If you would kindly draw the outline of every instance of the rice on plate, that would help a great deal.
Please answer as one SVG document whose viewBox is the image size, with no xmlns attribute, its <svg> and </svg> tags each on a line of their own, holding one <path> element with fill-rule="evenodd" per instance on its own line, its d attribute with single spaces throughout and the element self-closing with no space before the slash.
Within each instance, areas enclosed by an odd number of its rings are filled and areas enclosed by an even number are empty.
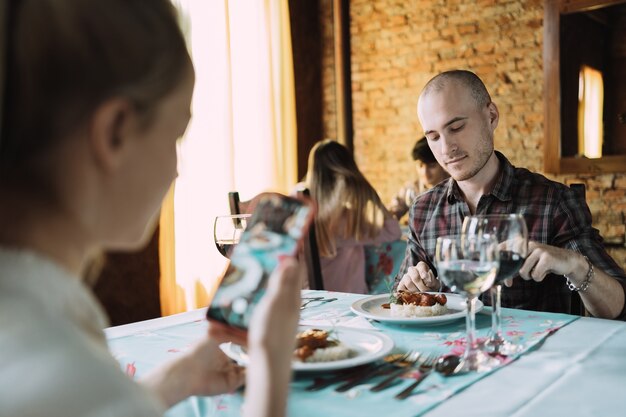
<svg viewBox="0 0 626 417">
<path fill-rule="evenodd" d="M 419 293 L 413 293 L 405 291 L 399 291 L 392 296 L 392 302 L 388 303 L 392 317 L 402 317 L 407 318 L 440 316 L 448 313 L 448 309 L 446 305 L 447 301 L 445 294 Z"/>
</svg>

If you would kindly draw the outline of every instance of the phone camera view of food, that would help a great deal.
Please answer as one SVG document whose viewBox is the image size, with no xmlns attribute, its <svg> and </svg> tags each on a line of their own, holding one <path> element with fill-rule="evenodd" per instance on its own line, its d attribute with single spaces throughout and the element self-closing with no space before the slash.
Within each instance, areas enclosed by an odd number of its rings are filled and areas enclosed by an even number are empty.
<svg viewBox="0 0 626 417">
<path fill-rule="evenodd" d="M 312 206 L 306 201 L 277 194 L 267 193 L 259 200 L 238 244 L 234 248 L 230 258 L 231 262 L 228 270 L 224 276 L 207 312 L 207 317 L 241 329 L 247 329 L 255 306 L 264 294 L 269 276 L 278 264 L 280 257 L 284 255 L 295 255 L 312 219 L 313 213 Z"/>
</svg>

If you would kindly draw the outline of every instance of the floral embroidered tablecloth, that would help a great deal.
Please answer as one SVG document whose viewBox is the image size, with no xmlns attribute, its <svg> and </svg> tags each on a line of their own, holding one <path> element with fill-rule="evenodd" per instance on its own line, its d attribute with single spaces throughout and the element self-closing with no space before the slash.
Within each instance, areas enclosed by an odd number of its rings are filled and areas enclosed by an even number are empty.
<svg viewBox="0 0 626 417">
<path fill-rule="evenodd" d="M 411 417 L 420 416 L 463 389 L 479 380 L 497 372 L 500 367 L 485 373 L 474 373 L 446 378 L 433 373 L 426 378 L 411 397 L 402 401 L 394 399 L 395 395 L 412 381 L 410 374 L 395 387 L 376 393 L 368 390 L 377 380 L 342 393 L 336 392 L 333 386 L 314 392 L 304 390 L 318 374 L 296 374 L 291 387 L 288 409 L 288 415 L 301 417 L 312 416 L 378 416 Z M 414 350 L 443 354 L 463 352 L 464 347 L 465 321 L 461 319 L 443 325 L 429 326 L 387 325 L 367 320 L 350 312 L 350 305 L 363 295 L 316 291 L 304 291 L 303 296 L 319 296 L 338 299 L 330 302 L 311 302 L 301 313 L 301 323 L 307 325 L 332 325 L 339 329 L 343 327 L 358 328 L 384 333 L 394 340 L 396 352 Z M 159 319 L 147 326 L 139 326 L 123 335 L 112 333 L 108 335 L 110 347 L 123 369 L 133 376 L 137 377 L 188 348 L 197 340 L 205 336 L 207 327 L 201 310 L 172 325 L 161 327 Z M 510 309 L 503 309 L 503 328 L 507 337 L 524 346 L 524 354 L 538 347 L 544 339 L 578 317 L 564 314 L 542 313 Z M 242 394 L 238 392 L 214 397 L 193 397 L 177 405 L 166 414 L 170 417 L 195 416 L 236 416 L 241 414 Z M 482 313 L 477 314 L 477 337 L 487 337 L 491 321 L 490 309 L 486 306 Z M 516 357 L 501 358 L 502 367 L 515 360 Z"/>
</svg>

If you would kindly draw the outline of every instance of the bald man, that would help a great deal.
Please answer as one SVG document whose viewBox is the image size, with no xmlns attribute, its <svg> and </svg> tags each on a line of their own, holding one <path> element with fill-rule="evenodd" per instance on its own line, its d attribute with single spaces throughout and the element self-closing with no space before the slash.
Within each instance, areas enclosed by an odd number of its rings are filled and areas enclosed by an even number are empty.
<svg viewBox="0 0 626 417">
<path fill-rule="evenodd" d="M 522 213 L 529 229 L 528 255 L 511 288 L 503 292 L 502 306 L 532 310 L 571 313 L 572 290 L 578 292 L 586 309 L 595 317 L 625 319 L 624 299 L 626 275 L 605 250 L 599 232 L 591 226 L 591 214 L 583 196 L 563 184 L 552 181 L 527 169 L 514 167 L 502 153 L 494 150 L 494 132 L 499 122 L 499 113 L 482 80 L 470 71 L 454 70 L 438 74 L 426 84 L 418 99 L 417 113 L 429 146 L 440 165 L 450 174 L 451 178 L 418 197 L 410 211 L 410 234 L 405 259 L 397 277 L 397 288 L 414 291 L 433 291 L 440 287 L 433 261 L 436 237 L 460 233 L 464 217 L 473 214 Z"/>
</svg>

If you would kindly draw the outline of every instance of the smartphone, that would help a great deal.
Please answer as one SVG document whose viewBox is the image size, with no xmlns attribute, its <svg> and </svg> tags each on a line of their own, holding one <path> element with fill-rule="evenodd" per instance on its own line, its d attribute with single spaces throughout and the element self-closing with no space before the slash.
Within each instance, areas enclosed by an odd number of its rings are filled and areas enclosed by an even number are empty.
<svg viewBox="0 0 626 417">
<path fill-rule="evenodd" d="M 276 193 L 265 193 L 257 203 L 238 244 L 234 248 L 230 256 L 231 264 L 221 281 L 217 291 L 207 311 L 207 318 L 244 330 L 248 328 L 254 308 L 264 294 L 270 274 L 277 267 L 280 257 L 287 255 L 292 256 L 297 254 L 312 222 L 315 210 L 311 201 L 303 197 L 289 197 Z"/>
</svg>

